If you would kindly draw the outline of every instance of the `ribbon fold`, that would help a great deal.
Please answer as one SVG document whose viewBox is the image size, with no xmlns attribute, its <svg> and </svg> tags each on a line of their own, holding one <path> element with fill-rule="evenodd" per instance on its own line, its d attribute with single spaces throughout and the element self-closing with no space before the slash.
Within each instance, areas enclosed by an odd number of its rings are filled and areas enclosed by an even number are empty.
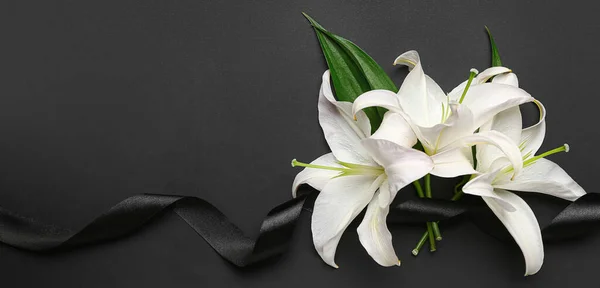
<svg viewBox="0 0 600 288">
<path fill-rule="evenodd" d="M 174 212 L 192 228 L 222 257 L 238 267 L 245 267 L 287 252 L 297 222 L 303 210 L 310 211 L 318 192 L 312 191 L 285 202 L 270 210 L 262 224 L 258 238 L 255 240 L 248 237 L 222 213 L 210 203 L 197 197 L 156 194 L 143 194 L 130 197 L 122 201 L 81 229 L 76 231 L 42 223 L 37 220 L 25 217 L 0 207 L 0 242 L 20 249 L 38 252 L 58 252 L 72 249 L 81 246 L 92 245 L 121 238 L 138 230 L 152 219 L 170 211 Z M 480 203 L 458 202 L 435 199 L 417 199 L 404 202 L 393 208 L 388 218 L 390 223 L 422 223 L 428 221 L 442 221 L 464 216 L 472 220 L 487 233 L 502 239 L 508 234 L 491 212 Z M 569 238 L 580 237 L 592 233 L 600 223 L 600 194 L 588 193 L 569 205 L 552 220 L 549 225 L 542 229 L 544 240 L 561 240 Z"/>
</svg>

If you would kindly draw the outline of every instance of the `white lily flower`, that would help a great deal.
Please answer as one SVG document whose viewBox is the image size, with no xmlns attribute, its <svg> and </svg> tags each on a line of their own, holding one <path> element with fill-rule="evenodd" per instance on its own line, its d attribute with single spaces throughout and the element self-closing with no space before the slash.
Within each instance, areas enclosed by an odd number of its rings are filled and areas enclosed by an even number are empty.
<svg viewBox="0 0 600 288">
<path fill-rule="evenodd" d="M 401 265 L 391 243 L 392 236 L 385 224 L 390 205 L 398 190 L 429 173 L 433 166 L 429 157 L 422 152 L 411 148 L 418 140 L 403 117 L 394 113 L 386 113 L 379 129 L 372 135 L 369 121 L 364 113 L 357 113 L 355 121 L 352 112 L 352 103 L 335 101 L 330 85 L 329 70 L 323 76 L 318 106 L 320 123 L 326 140 L 332 152 L 318 158 L 309 164 L 299 162 L 294 159 L 291 166 L 307 167 L 296 176 L 292 188 L 294 197 L 299 184 L 308 184 L 321 191 L 315 202 L 312 218 L 312 226 L 313 242 L 318 253 L 327 264 L 337 268 L 334 258 L 338 243 L 344 231 L 357 215 L 368 205 L 364 218 L 358 229 L 358 233 L 360 241 L 371 257 L 382 266 Z"/>
<path fill-rule="evenodd" d="M 512 179 L 513 168 L 500 151 L 494 147 L 478 145 L 476 157 L 478 161 L 477 169 L 481 174 L 468 182 L 463 188 L 464 193 L 482 196 L 483 199 L 505 226 L 521 249 L 525 259 L 526 265 L 525 275 L 531 275 L 537 273 L 543 264 L 544 254 L 541 231 L 534 213 L 524 200 L 515 194 L 504 189 L 519 191 L 543 193 L 572 201 L 587 193 L 567 173 L 556 164 L 544 158 L 549 155 L 560 152 L 568 152 L 568 144 L 535 156 L 543 141 L 545 134 L 545 110 L 542 104 L 536 101 L 540 111 L 540 122 L 523 130 L 521 114 L 518 106 L 502 111 L 479 129 L 483 131 L 497 131 L 506 135 L 510 138 L 514 146 L 521 150 L 524 169 Z M 510 73 L 496 76 L 492 81 L 518 86 L 518 81 L 516 75 Z"/>
<path fill-rule="evenodd" d="M 484 131 L 474 134 L 475 130 L 499 112 L 526 102 L 534 100 L 526 91 L 510 85 L 485 82 L 495 75 L 511 72 L 506 67 L 491 67 L 475 77 L 477 71 L 472 69 L 469 79 L 454 89 L 447 96 L 431 78 L 424 73 L 418 53 L 414 51 L 408 51 L 397 58 L 394 63 L 408 66 L 410 70 L 397 94 L 386 90 L 375 90 L 364 93 L 355 100 L 353 107 L 354 113 L 368 107 L 379 106 L 402 115 L 411 125 L 426 153 L 430 155 L 435 165 L 430 174 L 442 177 L 453 177 L 477 173 L 473 168 L 471 151 L 468 147 L 476 144 L 485 143 L 498 147 L 512 163 L 517 174 L 521 169 L 520 151 L 512 146 L 509 138 L 495 131 Z"/>
</svg>

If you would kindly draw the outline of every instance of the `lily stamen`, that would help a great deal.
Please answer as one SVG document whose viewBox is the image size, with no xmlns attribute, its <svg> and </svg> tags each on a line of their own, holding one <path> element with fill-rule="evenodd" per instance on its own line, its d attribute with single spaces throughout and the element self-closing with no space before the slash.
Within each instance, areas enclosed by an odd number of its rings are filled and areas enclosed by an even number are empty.
<svg viewBox="0 0 600 288">
<path fill-rule="evenodd" d="M 564 152 L 568 153 L 570 149 L 569 145 L 565 143 L 565 144 L 561 146 L 551 150 L 545 152 L 539 155 L 533 157 L 524 161 L 523 164 L 524 167 L 528 166 L 534 163 L 535 161 L 557 153 Z M 512 172 L 514 170 L 512 166 L 510 166 L 501 171 L 501 174 L 508 173 Z"/>
<path fill-rule="evenodd" d="M 338 160 L 337 162 L 342 165 L 350 169 L 361 170 L 371 170 L 382 171 L 384 170 L 383 167 L 368 166 L 368 165 L 357 164 L 340 161 Z"/>
<path fill-rule="evenodd" d="M 291 166 L 294 167 L 303 167 L 310 168 L 327 170 L 340 171 L 347 171 L 351 169 L 340 167 L 334 167 L 321 165 L 309 164 L 297 161 L 298 160 L 294 159 L 291 162 Z"/>
<path fill-rule="evenodd" d="M 473 80 L 475 76 L 479 73 L 477 69 L 473 68 L 470 71 L 470 73 L 468 81 L 463 92 L 459 101 L 459 103 L 462 103 Z"/>
<path fill-rule="evenodd" d="M 530 164 L 539 159 L 554 154 L 562 152 L 564 152 L 568 153 L 570 149 L 569 145 L 565 143 L 563 146 L 550 150 L 539 155 L 533 157 L 523 162 L 524 166 L 530 165 Z"/>
</svg>

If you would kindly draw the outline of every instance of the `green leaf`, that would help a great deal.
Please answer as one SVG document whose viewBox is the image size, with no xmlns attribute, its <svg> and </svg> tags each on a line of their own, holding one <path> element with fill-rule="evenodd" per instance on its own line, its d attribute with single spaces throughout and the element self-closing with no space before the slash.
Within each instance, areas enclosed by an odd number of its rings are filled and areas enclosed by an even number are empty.
<svg viewBox="0 0 600 288">
<path fill-rule="evenodd" d="M 502 65 L 498 50 L 493 37 L 488 27 L 486 25 L 485 28 L 489 37 L 492 55 L 492 59 L 491 61 L 492 66 L 502 66 Z"/>
<path fill-rule="evenodd" d="M 398 92 L 396 86 L 379 65 L 367 54 L 352 42 L 334 34 L 328 31 L 308 15 L 303 13 L 314 28 L 330 71 L 337 100 L 352 102 L 360 95 L 368 91 L 376 89 L 383 89 Z M 375 131 L 379 126 L 386 110 L 382 108 L 369 108 L 364 110 L 369 118 L 372 126 L 372 131 Z"/>
<path fill-rule="evenodd" d="M 502 66 L 502 63 L 500 57 L 494 38 L 491 33 L 491 32 L 487 26 L 485 26 L 489 39 L 491 48 L 491 66 L 493 67 Z M 477 167 L 476 146 L 472 146 L 472 156 L 474 163 L 473 167 L 475 168 Z M 491 78 L 490 80 L 487 81 L 491 81 Z"/>
</svg>

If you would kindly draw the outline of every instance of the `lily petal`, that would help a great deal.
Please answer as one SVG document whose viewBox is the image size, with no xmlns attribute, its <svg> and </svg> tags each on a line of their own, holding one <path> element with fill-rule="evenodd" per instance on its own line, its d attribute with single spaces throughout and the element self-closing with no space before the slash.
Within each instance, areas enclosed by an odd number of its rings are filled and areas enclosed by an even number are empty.
<svg viewBox="0 0 600 288">
<path fill-rule="evenodd" d="M 392 202 L 396 195 L 398 191 L 393 191 L 389 189 L 389 181 L 386 179 L 382 184 L 379 189 L 378 193 L 378 197 L 373 198 L 378 200 L 380 206 L 383 207 L 389 206 Z"/>
<path fill-rule="evenodd" d="M 511 212 L 516 210 L 512 203 L 504 200 L 503 195 L 498 195 L 498 194 L 492 185 L 492 183 L 496 177 L 500 173 L 500 169 L 490 173 L 485 173 L 478 176 L 472 179 L 464 185 L 462 189 L 464 193 L 472 195 L 481 196 L 485 198 L 494 199 L 502 208 L 503 209 Z"/>
<path fill-rule="evenodd" d="M 503 74 L 497 75 L 492 79 L 491 83 L 504 84 L 509 85 L 515 87 L 519 87 L 519 83 L 518 78 L 515 73 L 505 73 Z"/>
<path fill-rule="evenodd" d="M 424 149 L 428 154 L 435 154 L 439 145 L 440 141 L 440 137 L 443 131 L 449 127 L 449 125 L 445 123 L 441 123 L 430 127 L 424 127 L 413 124 L 413 130 Z M 455 116 L 454 113 L 451 117 Z"/>
<path fill-rule="evenodd" d="M 485 70 L 477 75 L 473 80 L 471 84 L 472 86 L 485 83 L 492 77 L 496 77 L 502 75 L 507 74 L 512 71 L 505 67 L 490 67 Z M 467 79 L 460 84 L 448 93 L 448 98 L 452 101 L 456 102 L 460 99 L 468 81 Z"/>
<path fill-rule="evenodd" d="M 420 58 L 418 52 L 414 50 L 410 50 L 402 54 L 395 59 L 393 65 L 403 65 L 407 66 L 408 70 L 412 71 L 420 61 Z"/>
<path fill-rule="evenodd" d="M 470 148 L 456 148 L 438 153 L 430 157 L 434 163 L 434 167 L 430 174 L 440 177 L 451 178 L 463 175 L 476 174 L 480 173 L 473 168 L 473 161 Z"/>
<path fill-rule="evenodd" d="M 298 187 L 303 184 L 307 184 L 316 189 L 320 191 L 324 188 L 327 182 L 332 178 L 339 175 L 339 171 L 321 169 L 305 168 L 297 174 L 293 182 L 292 189 L 292 195 L 295 199 Z M 338 163 L 332 153 L 328 153 L 309 163 L 315 165 L 319 165 L 333 167 L 338 167 L 342 168 L 343 166 Z"/>
<path fill-rule="evenodd" d="M 499 66 L 494 66 L 496 67 L 490 67 L 486 69 L 482 72 L 477 75 L 474 81 L 477 84 L 481 84 L 485 83 L 494 76 L 494 80 L 497 77 L 502 77 L 507 74 L 511 74 L 512 70 L 508 68 Z M 491 82 L 494 82 L 493 78 Z"/>
<path fill-rule="evenodd" d="M 475 129 L 473 126 L 473 116 L 469 108 L 463 105 L 451 104 L 450 106 L 451 112 L 450 117 L 443 123 L 428 128 L 426 127 L 415 127 L 415 132 L 427 152 L 433 155 L 445 147 L 458 139 L 468 135 L 472 135 Z"/>
<path fill-rule="evenodd" d="M 485 131 L 494 130 L 499 132 L 507 136 L 516 144 L 520 144 L 519 143 L 521 139 L 522 123 L 522 118 L 520 109 L 519 105 L 505 110 L 500 112 L 489 121 L 480 127 L 479 131 Z"/>
<path fill-rule="evenodd" d="M 524 103 L 534 101 L 534 98 L 527 92 L 519 88 L 504 84 L 488 83 L 472 86 L 468 91 L 462 104 L 468 106 L 474 117 L 474 123 L 476 127 L 479 127 L 488 121 L 498 113 L 506 109 L 517 106 Z"/>
<path fill-rule="evenodd" d="M 505 207 L 494 198 L 482 197 L 483 199 L 504 225 L 520 247 L 524 256 L 526 267 L 525 276 L 534 274 L 538 272 L 543 264 L 544 256 L 544 252 L 541 231 L 537 220 L 534 213 L 524 200 L 513 193 L 500 189 L 496 189 L 496 195 L 501 198 L 504 203 L 509 203 L 516 209 L 513 211 L 508 211 L 502 208 Z"/>
<path fill-rule="evenodd" d="M 520 142 L 521 136 L 522 118 L 519 106 L 515 107 L 509 108 L 499 113 L 493 118 L 480 127 L 481 132 L 490 130 L 497 131 L 507 136 L 517 146 Z M 480 171 L 491 171 L 491 167 L 492 163 L 500 158 L 505 156 L 503 152 L 495 146 L 482 144 L 484 145 L 477 145 L 476 154 L 478 166 L 477 169 Z"/>
<path fill-rule="evenodd" d="M 553 162 L 542 157 L 529 166 L 525 167 L 521 173 L 517 175 L 513 181 L 505 181 L 495 184 L 495 187 L 511 190 L 529 192 L 536 192 L 550 195 L 572 201 L 577 199 L 586 193 L 584 189 L 576 182 L 559 166 Z"/>
<path fill-rule="evenodd" d="M 476 145 L 480 146 L 483 144 L 488 144 L 499 148 L 511 163 L 516 176 L 523 168 L 523 164 L 521 152 L 516 144 L 505 135 L 497 131 L 492 130 L 490 131 L 483 131 L 462 138 L 447 146 L 450 148 L 461 147 L 466 147 Z"/>
<path fill-rule="evenodd" d="M 383 206 L 379 205 L 378 201 L 381 191 L 376 193 L 373 199 L 368 206 L 363 220 L 357 229 L 359 240 L 368 253 L 379 265 L 387 267 L 396 265 L 400 267 L 400 262 L 395 252 L 392 242 L 392 236 L 386 224 L 386 219 L 389 212 L 389 205 Z M 381 186 L 387 186 L 387 183 Z"/>
<path fill-rule="evenodd" d="M 333 267 L 338 268 L 335 262 L 335 254 L 340 238 L 347 227 L 351 222 L 364 208 L 371 200 L 375 192 L 384 180 L 384 175 L 377 177 L 361 175 L 352 175 L 334 178 L 327 183 L 315 201 L 312 217 L 312 222 L 311 227 L 315 249 L 321 257 L 325 263 Z"/>
<path fill-rule="evenodd" d="M 367 137 L 363 131 L 355 121 L 348 121 L 343 112 L 326 97 L 324 91 L 325 89 L 322 87 L 318 102 L 319 120 L 321 126 L 326 140 L 332 152 L 338 160 L 351 163 L 370 165 L 374 164 L 360 143 L 361 140 Z"/>
<path fill-rule="evenodd" d="M 410 50 L 397 57 L 394 62 L 394 65 L 403 65 L 407 66 L 409 71 L 413 72 L 412 71 L 415 67 L 422 70 L 422 67 L 420 65 L 420 58 L 418 52 L 414 50 Z M 434 99 L 441 102 L 446 99 L 446 95 L 436 82 L 432 78 L 425 74 L 424 73 L 427 88 L 427 92 Z"/>
<path fill-rule="evenodd" d="M 371 129 L 370 122 L 364 111 L 360 111 L 356 113 L 352 113 L 352 102 L 338 101 L 334 97 L 330 82 L 330 71 L 326 70 L 322 77 L 322 83 L 321 92 L 327 100 L 338 108 L 342 115 L 349 125 L 354 126 L 358 126 L 361 133 L 357 133 L 364 138 L 371 136 Z"/>
<path fill-rule="evenodd" d="M 521 138 L 519 143 L 522 147 L 523 155 L 530 155 L 531 158 L 538 151 L 542 144 L 545 137 L 546 127 L 545 119 L 546 113 L 545 108 L 542 103 L 538 101 L 533 102 L 538 106 L 539 110 L 540 116 L 539 122 L 529 127 L 522 130 Z"/>
<path fill-rule="evenodd" d="M 384 117 L 380 126 L 374 134 L 369 138 L 376 139 L 383 139 L 391 141 L 401 146 L 406 147 L 410 147 L 414 146 L 417 142 L 417 138 L 411 127 L 402 115 L 389 111 L 384 114 Z"/>
<path fill-rule="evenodd" d="M 355 99 L 353 106 L 353 113 L 356 114 L 363 109 L 370 107 L 382 107 L 394 112 L 399 113 L 403 113 L 400 107 L 400 103 L 398 101 L 398 96 L 391 91 L 387 90 L 378 89 L 376 90 L 372 90 L 364 93 Z"/>
<path fill-rule="evenodd" d="M 405 186 L 429 173 L 433 168 L 433 163 L 430 157 L 424 153 L 415 149 L 401 146 L 391 141 L 380 139 L 373 139 L 369 138 L 362 141 L 363 145 L 377 163 L 384 167 L 387 175 L 391 191 L 397 191 Z"/>
<path fill-rule="evenodd" d="M 410 68 L 412 68 L 404 80 L 398 92 L 398 98 L 403 111 L 409 115 L 411 120 L 420 126 L 428 127 L 433 125 L 439 123 L 442 112 L 442 104 L 448 101 L 441 88 L 432 79 L 425 75 L 421 65 L 420 57 L 416 51 L 412 50 L 399 56 L 394 62 L 394 64 L 406 65 Z"/>
</svg>

